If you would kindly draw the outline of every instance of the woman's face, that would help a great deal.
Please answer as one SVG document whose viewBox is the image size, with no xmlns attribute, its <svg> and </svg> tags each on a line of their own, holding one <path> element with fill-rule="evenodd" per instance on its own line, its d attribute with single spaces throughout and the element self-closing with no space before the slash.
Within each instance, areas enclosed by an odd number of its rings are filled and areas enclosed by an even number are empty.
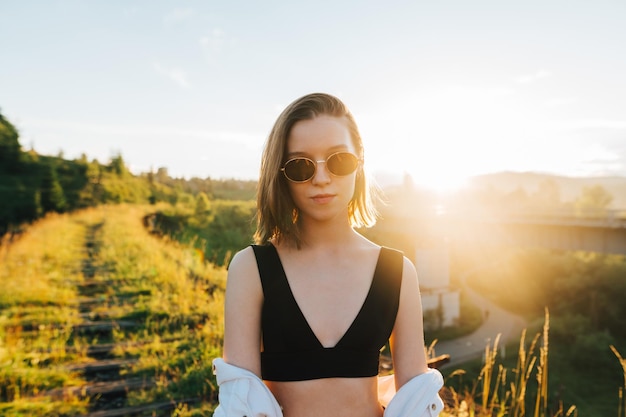
<svg viewBox="0 0 626 417">
<path fill-rule="evenodd" d="M 305 157 L 317 162 L 314 176 L 306 182 L 296 183 L 288 180 L 290 193 L 295 204 L 298 209 L 301 220 L 309 219 L 323 221 L 343 217 L 348 222 L 348 205 L 354 194 L 356 173 L 358 169 L 348 175 L 338 176 L 330 173 L 325 162 L 328 157 L 337 152 L 348 152 L 356 155 L 356 151 L 345 119 L 325 115 L 321 115 L 312 119 L 299 121 L 292 128 L 288 138 L 286 160 L 296 157 Z"/>
</svg>

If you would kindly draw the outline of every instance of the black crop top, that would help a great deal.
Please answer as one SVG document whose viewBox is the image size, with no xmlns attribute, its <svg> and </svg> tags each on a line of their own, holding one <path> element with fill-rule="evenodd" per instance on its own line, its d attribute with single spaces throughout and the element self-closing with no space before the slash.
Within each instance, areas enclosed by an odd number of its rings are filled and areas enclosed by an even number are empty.
<svg viewBox="0 0 626 417">
<path fill-rule="evenodd" d="M 272 381 L 296 381 L 335 377 L 369 377 L 378 375 L 380 350 L 385 346 L 393 329 L 398 309 L 403 265 L 403 253 L 382 246 L 368 294 L 358 314 L 344 335 L 334 347 L 326 348 L 319 341 L 303 315 L 293 295 L 281 262 L 275 247 L 269 244 L 264 246 L 252 245 L 256 258 L 264 294 L 261 322 L 264 348 L 261 354 L 261 369 L 262 379 Z"/>
</svg>

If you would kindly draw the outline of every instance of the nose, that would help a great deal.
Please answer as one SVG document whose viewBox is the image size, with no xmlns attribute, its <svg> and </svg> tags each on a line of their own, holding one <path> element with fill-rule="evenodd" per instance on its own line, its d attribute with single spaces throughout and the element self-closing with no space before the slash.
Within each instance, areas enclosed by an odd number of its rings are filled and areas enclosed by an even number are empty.
<svg viewBox="0 0 626 417">
<path fill-rule="evenodd" d="M 329 183 L 331 179 L 331 175 L 327 168 L 325 159 L 316 161 L 316 168 L 315 173 L 311 181 L 314 184 L 324 184 Z"/>
</svg>

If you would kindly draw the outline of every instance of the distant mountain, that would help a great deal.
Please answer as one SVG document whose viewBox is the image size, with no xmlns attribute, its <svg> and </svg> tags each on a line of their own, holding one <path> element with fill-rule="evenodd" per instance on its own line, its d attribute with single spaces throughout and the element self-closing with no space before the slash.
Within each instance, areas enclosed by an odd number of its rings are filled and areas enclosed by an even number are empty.
<svg viewBox="0 0 626 417">
<path fill-rule="evenodd" d="M 498 173 L 487 174 L 472 177 L 468 182 L 468 186 L 474 188 L 491 188 L 502 191 L 508 192 L 521 188 L 530 193 L 536 191 L 542 182 L 549 181 L 553 181 L 558 187 L 560 191 L 560 197 L 563 202 L 575 200 L 580 194 L 583 188 L 597 185 L 601 186 L 614 197 L 610 208 L 615 209 L 626 209 L 626 177 L 571 177 L 540 173 L 530 172 L 500 172 Z"/>
</svg>

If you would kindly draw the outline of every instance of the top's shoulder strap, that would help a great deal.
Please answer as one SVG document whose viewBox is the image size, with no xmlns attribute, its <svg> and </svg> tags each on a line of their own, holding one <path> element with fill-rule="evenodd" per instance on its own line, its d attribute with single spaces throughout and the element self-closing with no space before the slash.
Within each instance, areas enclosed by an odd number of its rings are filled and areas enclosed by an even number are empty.
<svg viewBox="0 0 626 417">
<path fill-rule="evenodd" d="M 271 244 L 267 244 L 265 245 L 251 245 L 255 254 L 257 264 L 264 293 L 267 293 L 268 288 L 276 286 L 280 282 L 286 281 L 282 264 L 276 248 Z M 285 279 L 277 279 L 282 275 Z"/>
<path fill-rule="evenodd" d="M 401 279 L 403 269 L 404 259 L 404 255 L 401 251 L 391 248 L 383 246 L 381 249 L 380 264 L 381 270 L 390 276 L 396 277 L 396 279 Z"/>
</svg>

